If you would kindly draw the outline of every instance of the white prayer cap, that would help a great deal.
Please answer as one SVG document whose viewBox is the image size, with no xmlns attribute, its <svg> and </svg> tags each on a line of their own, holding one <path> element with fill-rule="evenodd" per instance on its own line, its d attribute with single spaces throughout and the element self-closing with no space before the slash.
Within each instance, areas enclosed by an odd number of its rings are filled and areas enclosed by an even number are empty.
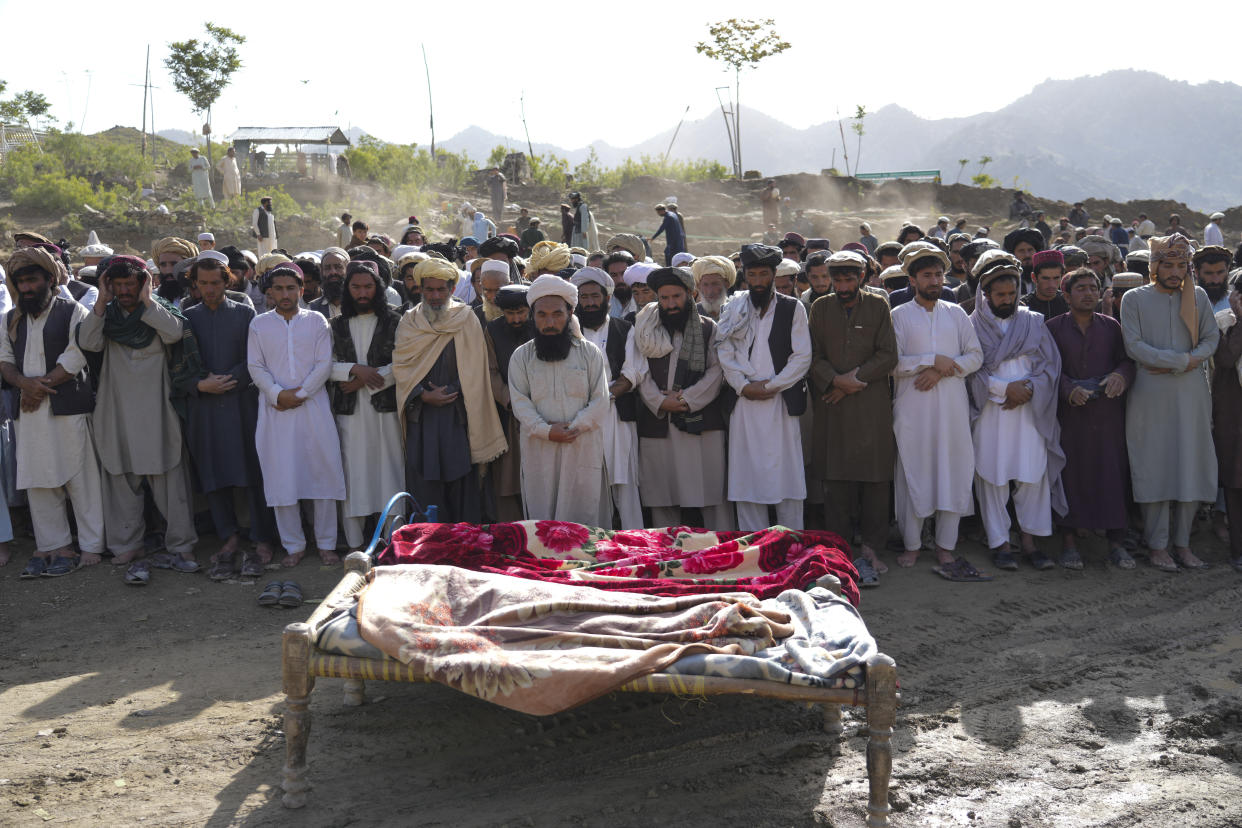
<svg viewBox="0 0 1242 828">
<path fill-rule="evenodd" d="M 589 282 L 593 282 L 599 284 L 607 295 L 611 296 L 614 286 L 614 281 L 606 272 L 598 268 L 588 266 L 580 269 L 571 277 L 570 282 L 578 288 Z"/>
<path fill-rule="evenodd" d="M 197 240 L 200 241 L 210 241 L 214 242 L 215 240 L 214 234 L 207 232 L 203 232 L 198 235 Z"/>
<path fill-rule="evenodd" d="M 533 308 L 536 302 L 540 299 L 547 296 L 557 296 L 565 300 L 573 310 L 577 305 L 577 287 L 570 282 L 554 274 L 542 274 L 531 285 L 527 295 L 528 304 Z"/>
<path fill-rule="evenodd" d="M 695 259 L 693 255 L 687 252 L 679 252 L 671 259 L 671 267 L 677 267 L 692 264 Z"/>
<path fill-rule="evenodd" d="M 647 262 L 639 262 L 629 266 L 624 272 L 623 280 L 626 284 L 631 286 L 635 284 L 646 284 L 648 278 L 650 274 L 660 268 L 653 263 Z"/>
<path fill-rule="evenodd" d="M 85 266 L 79 269 L 76 275 L 77 280 L 84 280 L 88 278 L 95 277 L 97 274 L 97 266 L 93 265 Z M 4 277 L 0 276 L 0 281 L 2 281 Z"/>
<path fill-rule="evenodd" d="M 196 258 L 199 261 L 209 260 L 214 261 L 228 268 L 229 262 L 228 257 L 222 253 L 214 249 L 200 252 Z"/>
<path fill-rule="evenodd" d="M 1225 216 L 1222 212 L 1215 212 L 1210 216 L 1210 220 L 1214 222 L 1224 220 Z"/>
<path fill-rule="evenodd" d="M 420 251 L 420 246 L 410 245 L 398 245 L 393 249 L 391 258 L 396 262 L 400 262 L 403 257 L 409 253 Z"/>
<path fill-rule="evenodd" d="M 796 277 L 801 268 L 799 263 L 789 259 L 783 258 L 777 265 L 774 275 L 779 276 L 785 276 Z"/>
<path fill-rule="evenodd" d="M 248 261 L 252 268 L 256 267 L 258 262 L 258 256 L 252 251 L 247 249 L 241 251 L 244 258 Z"/>
<path fill-rule="evenodd" d="M 497 273 L 503 275 L 507 281 L 510 275 L 510 268 L 507 262 L 498 260 L 488 259 L 483 262 L 480 272 L 480 277 L 485 274 L 490 273 Z"/>
<path fill-rule="evenodd" d="M 844 250 L 835 252 L 826 260 L 826 264 L 830 267 L 855 267 L 865 269 L 866 262 L 862 255 L 856 251 L 852 250 Z"/>
<path fill-rule="evenodd" d="M 580 268 L 586 266 L 587 257 L 581 254 L 571 254 L 571 260 L 572 264 Z"/>
<path fill-rule="evenodd" d="M 947 224 L 951 220 L 946 216 L 940 216 L 937 221 L 938 224 L 943 223 Z"/>
</svg>

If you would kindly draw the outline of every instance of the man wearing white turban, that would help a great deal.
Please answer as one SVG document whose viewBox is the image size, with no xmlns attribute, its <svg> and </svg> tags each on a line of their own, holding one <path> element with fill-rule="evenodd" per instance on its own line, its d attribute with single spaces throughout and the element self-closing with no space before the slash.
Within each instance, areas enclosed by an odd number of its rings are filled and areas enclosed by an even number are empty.
<svg viewBox="0 0 1242 828">
<path fill-rule="evenodd" d="M 545 273 L 534 281 L 527 295 L 535 325 L 535 337 L 517 348 L 509 364 L 509 384 L 512 410 L 521 425 L 522 492 L 527 519 L 567 521 L 593 526 L 610 527 L 611 503 L 606 483 L 602 427 L 609 409 L 608 367 L 599 348 L 583 339 L 573 314 L 578 299 L 576 286 L 557 276 Z"/>
</svg>

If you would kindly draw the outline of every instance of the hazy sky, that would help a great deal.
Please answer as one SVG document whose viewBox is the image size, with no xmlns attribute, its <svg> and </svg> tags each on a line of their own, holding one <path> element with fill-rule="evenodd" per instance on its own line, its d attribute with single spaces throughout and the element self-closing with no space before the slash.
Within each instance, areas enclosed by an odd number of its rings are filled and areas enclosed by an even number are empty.
<svg viewBox="0 0 1242 828">
<path fill-rule="evenodd" d="M 202 124 L 172 85 L 163 64 L 167 42 L 201 36 L 206 19 L 246 35 L 242 67 L 213 110 L 214 135 L 222 139 L 238 126 L 356 125 L 388 141 L 429 143 L 428 98 L 421 47 L 426 45 L 439 142 L 472 124 L 521 138 L 520 99 L 523 91 L 531 139 L 576 149 L 598 138 L 625 147 L 676 125 L 688 106 L 691 120 L 716 112 L 715 87 L 732 82 L 732 74 L 694 51 L 711 20 L 756 15 L 756 4 L 733 2 L 511 2 L 286 4 L 274 2 L 163 3 L 156 14 L 130 3 L 79 11 L 77 2 L 34 15 L 30 4 L 0 0 L 0 25 L 7 34 L 0 76 L 13 92 L 32 88 L 53 100 L 55 116 L 91 133 L 117 125 L 141 126 L 145 50 L 151 48 L 155 127 L 197 130 Z M 1186 82 L 1242 81 L 1242 66 L 1231 51 L 1228 33 L 1242 25 L 1242 3 L 1183 2 L 1174 18 L 1167 3 L 1145 2 L 1077 4 L 768 2 L 758 5 L 793 47 L 742 75 L 742 102 L 795 126 L 806 126 L 894 102 L 930 119 L 998 109 L 1047 78 L 1063 79 L 1123 68 L 1148 69 Z M 28 22 L 38 33 L 26 38 L 16 34 Z"/>
</svg>

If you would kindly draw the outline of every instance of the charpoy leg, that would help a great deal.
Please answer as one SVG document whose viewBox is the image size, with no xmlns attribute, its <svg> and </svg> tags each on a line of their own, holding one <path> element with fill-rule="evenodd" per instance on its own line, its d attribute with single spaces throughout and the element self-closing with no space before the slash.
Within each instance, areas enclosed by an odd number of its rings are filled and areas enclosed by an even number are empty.
<svg viewBox="0 0 1242 828">
<path fill-rule="evenodd" d="M 891 809 L 888 800 L 888 794 L 892 765 L 891 738 L 895 722 L 896 702 L 896 672 L 894 659 L 882 654 L 878 654 L 872 658 L 867 667 L 866 690 L 869 739 L 867 749 L 867 767 L 870 795 L 866 824 L 871 828 L 883 828 L 888 825 L 888 815 Z"/>
<path fill-rule="evenodd" d="M 311 786 L 307 779 L 307 747 L 311 726 L 311 715 L 309 709 L 310 695 L 314 686 L 314 678 L 309 671 L 309 659 L 311 647 L 311 629 L 306 623 L 293 623 L 285 627 L 282 640 L 282 666 L 283 686 L 286 697 L 286 708 L 284 716 L 284 729 L 286 741 L 286 763 L 283 769 L 282 789 L 286 792 L 281 800 L 286 808 L 300 808 L 304 806 Z"/>
<path fill-rule="evenodd" d="M 350 707 L 362 706 L 365 702 L 365 685 L 363 679 L 346 679 L 344 682 L 344 689 L 343 706 Z"/>
</svg>

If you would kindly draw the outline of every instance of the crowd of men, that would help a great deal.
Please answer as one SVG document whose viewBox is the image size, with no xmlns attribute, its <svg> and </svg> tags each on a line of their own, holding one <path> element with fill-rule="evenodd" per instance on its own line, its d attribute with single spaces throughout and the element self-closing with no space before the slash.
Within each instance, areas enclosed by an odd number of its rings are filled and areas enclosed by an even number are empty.
<svg viewBox="0 0 1242 828">
<path fill-rule="evenodd" d="M 110 556 L 132 584 L 148 583 L 153 567 L 192 573 L 199 532 L 214 532 L 224 544 L 206 565 L 212 578 L 257 577 L 269 565 L 295 566 L 311 548 L 330 565 L 341 548 L 360 549 L 391 494 L 406 489 L 442 523 L 545 519 L 621 528 L 694 524 L 717 530 L 823 526 L 851 541 L 864 584 L 878 584 L 886 549 L 906 568 L 932 547 L 939 575 L 961 581 L 988 579 L 957 551 L 960 531 L 980 533 L 997 568 L 1084 568 L 1078 542 L 1094 533 L 1107 539 L 1109 563 L 1130 570 L 1140 536 L 1151 566 L 1168 571 L 1208 568 L 1189 546 L 1200 506 L 1213 503 L 1235 567 L 1242 569 L 1242 296 L 1233 254 L 1219 244 L 1196 245 L 1177 229 L 1126 252 L 1096 232 L 1056 241 L 1025 221 L 1002 240 L 907 225 L 888 243 L 870 233 L 834 252 L 829 241 L 788 233 L 776 245 L 745 244 L 731 256 L 689 254 L 680 215 L 661 204 L 661 231 L 681 248 L 654 264 L 644 239 L 625 233 L 588 248 L 539 239 L 527 256 L 517 234 L 431 242 L 413 216 L 397 242 L 344 214 L 335 246 L 293 255 L 275 246 L 274 222 L 257 209 L 254 229 L 262 254 L 172 237 L 154 243 L 149 261 L 115 253 L 92 237 L 75 272 L 67 252 L 36 233 L 18 233 L 8 262 L 0 365 L 13 438 L 4 497 L 27 506 L 37 547 L 22 577 L 60 576 Z M 589 212 L 567 227 L 575 240 L 595 230 Z M 8 508 L 0 508 L 0 540 L 12 539 Z M 503 179 L 492 177 L 493 200 L 504 209 Z M 1060 549 L 1042 548 L 1035 540 L 1057 532 Z"/>
</svg>

